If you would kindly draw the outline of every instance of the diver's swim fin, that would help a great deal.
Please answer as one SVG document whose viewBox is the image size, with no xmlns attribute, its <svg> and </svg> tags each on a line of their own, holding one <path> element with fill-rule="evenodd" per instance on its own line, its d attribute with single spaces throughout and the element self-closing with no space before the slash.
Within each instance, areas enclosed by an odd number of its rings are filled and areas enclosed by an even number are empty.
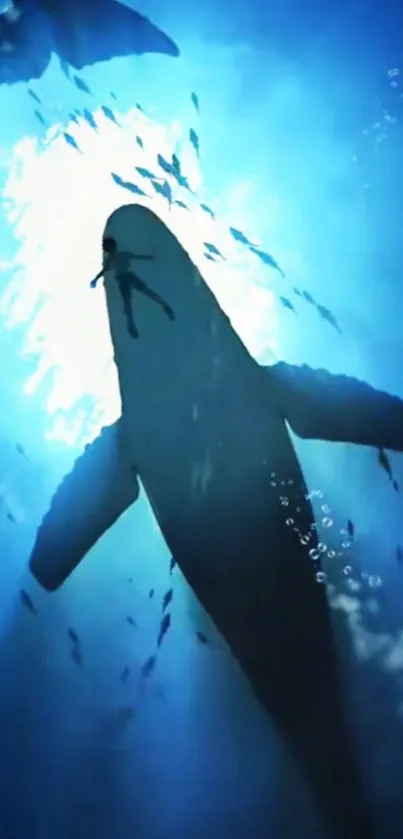
<svg viewBox="0 0 403 839">
<path fill-rule="evenodd" d="M 134 470 L 130 468 L 121 450 L 120 421 L 115 424 L 104 428 L 98 438 L 88 446 L 76 462 L 71 473 L 64 478 L 53 497 L 51 505 L 38 530 L 30 561 L 30 570 L 40 585 L 48 591 L 58 589 L 91 548 L 106 531 L 139 496 L 139 483 Z"/>
<path fill-rule="evenodd" d="M 362 381 L 342 375 L 334 375 L 324 370 L 314 370 L 305 365 L 300 367 L 281 362 L 265 369 L 270 380 L 274 398 L 283 417 L 289 424 L 292 430 L 301 438 L 350 443 L 403 452 L 403 399 L 377 390 Z"/>
</svg>

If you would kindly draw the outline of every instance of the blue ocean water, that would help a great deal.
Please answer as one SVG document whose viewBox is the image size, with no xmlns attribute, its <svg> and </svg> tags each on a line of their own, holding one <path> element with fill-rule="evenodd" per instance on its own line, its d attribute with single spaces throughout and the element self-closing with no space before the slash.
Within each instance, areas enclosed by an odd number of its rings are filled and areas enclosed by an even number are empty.
<svg viewBox="0 0 403 839">
<path fill-rule="evenodd" d="M 108 214 L 132 195 L 123 185 L 134 184 L 157 212 L 168 200 L 154 185 L 167 183 L 172 194 L 172 221 L 248 349 L 262 364 L 282 360 L 356 377 L 403 398 L 401 304 L 403 259 L 401 227 L 403 171 L 401 14 L 397 4 L 285 2 L 273 9 L 259 3 L 160 4 L 157 0 L 135 6 L 180 46 L 179 57 L 154 53 L 111 59 L 67 76 L 55 55 L 42 78 L 0 89 L 1 219 L 1 456 L 0 839 L 78 839 L 86 834 L 98 839 L 247 836 L 281 839 L 323 839 L 314 806 L 278 740 L 273 724 L 256 702 L 228 650 L 176 568 L 170 572 L 170 556 L 145 498 L 127 511 L 57 594 L 42 593 L 26 570 L 37 528 L 58 483 L 102 425 L 118 418 L 120 405 L 103 300 L 87 287 L 100 265 L 100 237 Z M 355 446 L 295 440 L 314 503 L 322 541 L 326 545 L 325 580 L 334 617 L 340 662 L 357 752 L 379 838 L 394 839 L 403 834 L 403 544 L 403 499 L 379 464 L 376 451 Z M 155 649 L 163 595 L 173 587 L 171 627 L 149 680 L 142 679 L 141 667 Z M 160 166 L 176 155 L 190 190 Z M 285 276 L 243 243 L 234 229 L 277 262 Z M 394 479 L 403 488 L 403 455 L 390 456 Z M 225 258 L 207 259 L 203 241 L 213 244 Z"/>
</svg>

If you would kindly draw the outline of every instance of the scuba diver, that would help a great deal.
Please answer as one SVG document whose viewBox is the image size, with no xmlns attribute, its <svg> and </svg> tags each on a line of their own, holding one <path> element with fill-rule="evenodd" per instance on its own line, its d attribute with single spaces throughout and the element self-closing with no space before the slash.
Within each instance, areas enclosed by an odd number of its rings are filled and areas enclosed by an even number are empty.
<svg viewBox="0 0 403 839">
<path fill-rule="evenodd" d="M 138 277 L 131 269 L 131 263 L 136 260 L 152 260 L 153 256 L 133 253 L 129 251 L 118 251 L 116 240 L 111 237 L 103 237 L 103 250 L 104 256 L 102 269 L 90 283 L 90 288 L 95 288 L 99 279 L 108 271 L 114 272 L 116 280 L 118 283 L 123 302 L 123 306 L 126 317 L 129 334 L 134 338 L 139 338 L 139 333 L 134 320 L 131 296 L 134 289 L 159 304 L 171 320 L 175 319 L 173 310 L 161 296 L 148 287 L 146 283 Z"/>
</svg>

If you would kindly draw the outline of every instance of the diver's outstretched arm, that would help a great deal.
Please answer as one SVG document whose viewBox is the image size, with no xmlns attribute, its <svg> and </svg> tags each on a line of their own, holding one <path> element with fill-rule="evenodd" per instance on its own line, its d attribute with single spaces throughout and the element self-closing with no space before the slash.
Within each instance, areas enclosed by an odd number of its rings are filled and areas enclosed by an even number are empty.
<svg viewBox="0 0 403 839">
<path fill-rule="evenodd" d="M 42 587 L 49 591 L 58 589 L 101 536 L 139 496 L 139 485 L 135 469 L 129 466 L 122 444 L 120 420 L 113 425 L 104 428 L 97 439 L 87 447 L 75 463 L 72 471 L 65 477 L 53 496 L 50 507 L 37 531 L 35 543 L 30 558 L 30 571 Z"/>
<path fill-rule="evenodd" d="M 403 452 L 403 400 L 398 397 L 382 392 L 359 380 L 342 375 L 334 375 L 324 370 L 314 370 L 305 365 L 299 367 L 282 362 L 266 368 L 279 409 L 293 431 L 302 438 L 351 443 Z"/>
</svg>

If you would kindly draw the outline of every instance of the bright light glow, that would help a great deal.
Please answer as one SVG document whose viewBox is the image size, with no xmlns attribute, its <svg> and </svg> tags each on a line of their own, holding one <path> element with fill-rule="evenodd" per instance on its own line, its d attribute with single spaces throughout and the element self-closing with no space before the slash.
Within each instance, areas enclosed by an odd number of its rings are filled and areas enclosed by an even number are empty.
<svg viewBox="0 0 403 839">
<path fill-rule="evenodd" d="M 156 160 L 158 153 L 169 159 L 180 147 L 181 167 L 196 195 L 201 185 L 201 174 L 192 147 L 183 143 L 181 124 L 161 125 L 137 108 L 124 115 L 114 112 L 121 127 L 116 126 L 100 111 L 93 113 L 99 130 L 95 131 L 82 119 L 64 126 L 53 125 L 43 144 L 28 136 L 14 147 L 8 162 L 9 175 L 3 196 L 17 246 L 14 263 L 14 274 L 0 301 L 0 311 L 7 329 L 26 324 L 25 344 L 20 351 L 36 359 L 35 371 L 25 383 L 25 392 L 32 395 L 46 379 L 50 393 L 45 406 L 50 415 L 49 436 L 70 444 L 92 439 L 103 424 L 114 421 L 121 410 L 115 367 L 111 359 L 111 346 L 103 294 L 90 291 L 89 282 L 100 268 L 102 232 L 107 218 L 114 209 L 130 200 L 131 194 L 114 183 L 111 172 L 138 185 L 149 197 L 141 201 L 164 217 L 186 247 L 239 334 L 255 357 L 275 353 L 275 315 L 273 295 L 267 287 L 267 270 L 244 248 L 235 244 L 228 231 L 231 219 L 221 218 L 215 221 L 200 208 L 198 201 L 166 175 L 174 195 L 189 206 L 189 211 L 176 206 L 169 207 L 166 198 L 155 195 L 150 182 L 135 171 L 134 166 L 146 167 L 160 177 L 165 177 Z M 212 242 L 227 259 L 219 264 L 205 260 L 203 254 L 203 241 Z M 238 208 L 248 198 L 250 184 L 244 182 L 232 185 Z M 63 131 L 74 137 L 80 152 L 67 144 Z M 136 142 L 136 135 L 142 137 L 143 149 Z"/>
</svg>

